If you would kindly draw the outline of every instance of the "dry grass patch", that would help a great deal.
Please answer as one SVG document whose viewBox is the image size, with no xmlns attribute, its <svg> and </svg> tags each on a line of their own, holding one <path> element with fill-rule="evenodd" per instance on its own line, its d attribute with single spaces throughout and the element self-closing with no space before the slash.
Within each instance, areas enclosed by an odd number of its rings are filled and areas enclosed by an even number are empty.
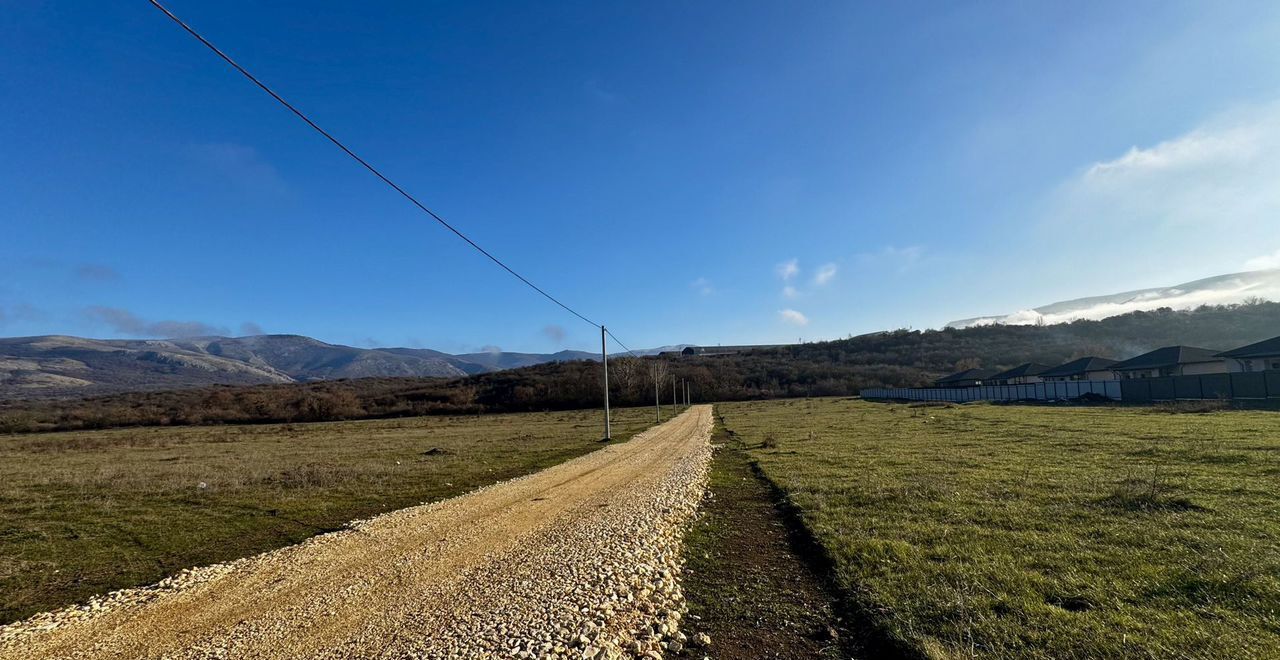
<svg viewBox="0 0 1280 660">
<path fill-rule="evenodd" d="M 112 589 L 151 583 L 181 568 L 219 562 L 294 543 L 314 534 L 341 528 L 349 520 L 463 493 L 493 482 L 532 472 L 599 448 L 600 414 L 594 410 L 565 412 L 273 425 L 128 429 L 0 436 L 0 623 L 75 602 Z M 651 408 L 615 411 L 614 439 L 626 439 L 653 423 Z"/>
</svg>

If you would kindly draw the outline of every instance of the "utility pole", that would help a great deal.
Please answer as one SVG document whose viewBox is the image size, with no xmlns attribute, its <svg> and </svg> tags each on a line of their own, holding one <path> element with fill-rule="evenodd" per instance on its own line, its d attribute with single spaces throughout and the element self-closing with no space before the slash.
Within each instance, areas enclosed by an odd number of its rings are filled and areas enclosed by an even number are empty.
<svg viewBox="0 0 1280 660">
<path fill-rule="evenodd" d="M 655 424 L 661 423 L 661 418 L 659 394 L 658 369 L 655 362 L 652 371 L 654 384 L 655 398 L 655 412 L 656 416 L 655 420 Z"/>
<path fill-rule="evenodd" d="M 686 407 L 691 404 L 690 397 L 690 388 L 686 379 L 684 385 L 684 398 Z"/>
<path fill-rule="evenodd" d="M 606 335 L 606 329 L 604 325 L 601 325 L 602 355 L 602 362 L 604 374 L 604 435 L 602 441 L 607 442 L 611 440 L 611 425 L 609 401 L 608 369 Z"/>
<path fill-rule="evenodd" d="M 676 378 L 673 374 L 672 379 L 673 408 L 678 408 L 679 404 L 676 393 L 677 387 L 677 383 Z"/>
</svg>

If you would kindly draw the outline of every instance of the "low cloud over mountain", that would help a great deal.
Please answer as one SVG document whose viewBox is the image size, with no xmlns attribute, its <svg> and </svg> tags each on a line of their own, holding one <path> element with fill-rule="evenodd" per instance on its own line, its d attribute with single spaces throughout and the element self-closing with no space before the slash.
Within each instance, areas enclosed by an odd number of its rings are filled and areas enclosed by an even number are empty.
<svg viewBox="0 0 1280 660">
<path fill-rule="evenodd" d="M 1280 300 L 1280 269 L 1270 269 L 1217 276 L 1169 287 L 1145 289 L 1065 301 L 1004 315 L 971 318 L 948 322 L 947 327 L 960 328 L 994 324 L 1022 325 L 1063 323 L 1078 320 L 1096 320 L 1137 311 L 1148 311 L 1166 307 L 1178 310 L 1192 309 L 1204 305 L 1218 305 L 1238 303 L 1251 299 Z"/>
</svg>

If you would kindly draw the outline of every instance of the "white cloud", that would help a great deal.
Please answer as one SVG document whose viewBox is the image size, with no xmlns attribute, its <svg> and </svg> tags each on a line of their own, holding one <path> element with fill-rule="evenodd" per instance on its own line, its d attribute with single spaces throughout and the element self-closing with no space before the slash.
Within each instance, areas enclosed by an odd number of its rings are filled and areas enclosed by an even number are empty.
<svg viewBox="0 0 1280 660">
<path fill-rule="evenodd" d="M 814 286 L 823 286 L 830 282 L 836 276 L 838 268 L 836 264 L 832 263 L 828 263 L 820 267 L 814 276 L 813 280 Z"/>
<path fill-rule="evenodd" d="M 1202 305 L 1237 304 L 1252 298 L 1280 301 L 1280 271 L 1262 273 L 1248 273 L 1216 277 L 1171 287 L 1136 291 L 1065 302 L 1034 309 L 1021 310 L 1008 315 L 977 318 L 949 324 L 954 327 L 969 327 L 999 323 L 1007 325 L 1054 324 L 1082 320 L 1096 320 L 1137 311 L 1150 311 L 1166 307 L 1178 310 L 1194 309 Z"/>
<path fill-rule="evenodd" d="M 789 281 L 795 278 L 800 272 L 797 259 L 794 258 L 779 264 L 775 267 L 776 272 L 783 281 Z"/>
<path fill-rule="evenodd" d="M 207 143 L 190 146 L 188 151 L 194 159 L 204 167 L 219 175 L 225 180 L 251 192 L 262 194 L 283 194 L 289 192 L 289 187 L 274 165 L 269 162 L 252 146 L 230 143 Z"/>
<path fill-rule="evenodd" d="M 690 282 L 690 287 L 704 297 L 715 293 L 714 285 L 705 277 L 700 277 Z"/>
<path fill-rule="evenodd" d="M 785 285 L 782 290 L 782 294 L 785 298 L 792 299 L 799 297 L 799 291 L 795 287 L 790 285 Z"/>
<path fill-rule="evenodd" d="M 809 324 L 809 319 L 802 313 L 793 309 L 783 309 L 778 312 L 779 316 L 784 322 L 799 326 L 803 326 Z"/>
<path fill-rule="evenodd" d="M 1267 264 L 1260 255 L 1277 248 L 1275 237 L 1280 229 L 1280 100 L 1268 104 L 1236 108 L 1209 117 L 1185 130 L 1132 148 L 1125 144 L 1093 162 L 1086 162 L 1025 211 L 1032 221 L 1017 220 L 1004 228 L 1009 244 L 1008 257 L 1038 273 L 1037 278 L 1020 282 L 1024 295 L 1036 286 L 1082 293 L 1118 290 L 1127 282 L 1176 281 L 1259 268 Z"/>
<path fill-rule="evenodd" d="M 1275 233 L 1280 212 L 1280 102 L 1224 113 L 1183 134 L 1148 147 L 1133 147 L 1119 157 L 1091 164 L 1061 186 L 1049 199 L 1043 224 L 1050 234 L 1046 246 L 1067 253 L 1092 245 L 1093 259 L 1121 253 L 1131 256 L 1160 255 L 1161 260 L 1218 259 L 1224 269 L 1243 260 L 1241 238 Z M 1140 255 L 1132 252 L 1136 244 L 1143 246 Z"/>
<path fill-rule="evenodd" d="M 917 245 L 899 247 L 890 245 L 886 246 L 875 252 L 866 252 L 856 255 L 856 259 L 859 265 L 865 268 L 903 273 L 913 269 L 922 261 L 925 253 L 924 247 Z"/>
<path fill-rule="evenodd" d="M 1252 258 L 1246 261 L 1245 266 L 1246 270 L 1256 270 L 1275 269 L 1280 268 L 1280 248 L 1273 253 Z"/>
<path fill-rule="evenodd" d="M 1142 149 L 1135 146 L 1122 156 L 1113 160 L 1093 164 L 1086 172 L 1085 176 L 1096 181 L 1109 177 L 1127 177 L 1159 172 L 1169 172 L 1237 162 L 1254 157 L 1257 153 L 1262 136 L 1258 126 L 1245 125 L 1230 127 L 1216 131 L 1209 129 L 1197 129 L 1175 139 L 1162 142 L 1150 148 Z"/>
<path fill-rule="evenodd" d="M 596 102 L 602 105 L 612 105 L 618 103 L 621 99 L 620 95 L 605 88 L 598 79 L 589 79 L 584 83 L 583 88 L 587 95 Z"/>
</svg>

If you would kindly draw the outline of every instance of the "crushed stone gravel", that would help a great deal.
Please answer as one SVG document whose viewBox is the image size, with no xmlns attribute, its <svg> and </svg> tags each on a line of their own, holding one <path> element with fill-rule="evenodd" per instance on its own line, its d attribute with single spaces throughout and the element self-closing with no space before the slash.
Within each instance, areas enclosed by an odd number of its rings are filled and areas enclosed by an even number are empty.
<svg viewBox="0 0 1280 660">
<path fill-rule="evenodd" d="M 489 486 L 466 495 L 354 522 L 346 529 L 257 556 L 181 572 L 149 587 L 121 590 L 85 603 L 0 627 L 0 659 L 35 658 L 662 658 L 689 643 L 679 627 L 686 610 L 679 582 L 683 533 L 706 489 L 712 422 L 711 406 L 694 406 L 673 420 L 619 443 L 534 474 Z"/>
</svg>

